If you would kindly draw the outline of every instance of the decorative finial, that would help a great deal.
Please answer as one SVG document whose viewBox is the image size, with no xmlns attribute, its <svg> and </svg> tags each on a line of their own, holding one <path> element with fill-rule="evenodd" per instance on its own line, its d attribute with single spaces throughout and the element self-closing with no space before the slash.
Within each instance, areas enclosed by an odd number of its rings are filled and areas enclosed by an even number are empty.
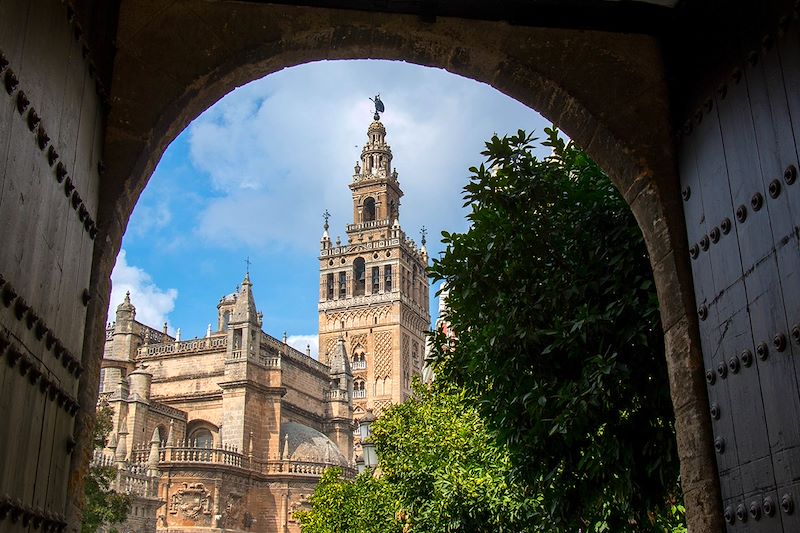
<svg viewBox="0 0 800 533">
<path fill-rule="evenodd" d="M 249 257 L 248 255 L 245 260 L 246 266 L 246 274 L 249 274 L 249 268 L 251 264 L 251 260 L 250 262 Z"/>
<path fill-rule="evenodd" d="M 306 353 L 308 357 L 311 357 L 311 353 L 310 344 L 307 344 L 307 346 Z"/>
<path fill-rule="evenodd" d="M 329 219 L 331 215 L 330 214 L 328 210 L 326 209 L 323 214 L 324 224 L 324 229 L 327 231 L 329 228 Z"/>
<path fill-rule="evenodd" d="M 380 113 L 385 112 L 385 107 L 383 103 L 380 98 L 380 94 L 377 94 L 374 99 L 370 97 L 370 100 L 374 102 L 375 107 L 374 120 L 379 122 L 380 118 Z"/>
<path fill-rule="evenodd" d="M 426 242 L 427 228 L 424 226 L 423 225 L 420 231 L 421 231 L 421 242 L 422 246 L 425 246 Z"/>
<path fill-rule="evenodd" d="M 283 333 L 283 339 L 282 339 L 284 344 L 288 343 L 287 342 L 287 333 L 285 330 Z"/>
</svg>

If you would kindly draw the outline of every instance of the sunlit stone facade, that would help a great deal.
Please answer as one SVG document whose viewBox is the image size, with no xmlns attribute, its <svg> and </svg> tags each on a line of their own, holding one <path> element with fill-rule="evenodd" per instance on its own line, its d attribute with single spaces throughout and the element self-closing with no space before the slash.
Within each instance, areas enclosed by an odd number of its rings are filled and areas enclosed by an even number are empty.
<svg viewBox="0 0 800 533">
<path fill-rule="evenodd" d="M 135 321 L 135 309 L 128 296 L 116 311 L 116 321 L 108 327 L 102 367 L 100 401 L 114 408 L 113 430 L 108 448 L 96 452 L 95 462 L 114 465 L 121 471 L 117 485 L 136 496 L 130 519 L 120 530 L 143 531 L 143 522 L 162 532 L 249 531 L 267 533 L 299 532 L 298 524 L 292 519 L 293 511 L 304 505 L 325 467 L 341 466 L 347 475 L 352 475 L 352 379 L 344 340 L 335 345 L 326 365 L 262 332 L 262 315 L 256 310 L 249 274 L 235 293 L 222 298 L 217 306 L 216 328 L 210 327 L 205 337 L 184 341 Z"/>
</svg>

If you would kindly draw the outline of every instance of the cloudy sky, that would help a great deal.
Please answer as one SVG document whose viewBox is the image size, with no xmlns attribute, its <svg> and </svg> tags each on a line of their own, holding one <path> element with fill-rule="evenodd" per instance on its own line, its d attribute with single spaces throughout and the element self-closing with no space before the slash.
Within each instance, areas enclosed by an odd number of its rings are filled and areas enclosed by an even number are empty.
<svg viewBox="0 0 800 533">
<path fill-rule="evenodd" d="M 264 314 L 264 329 L 279 339 L 285 330 L 294 346 L 304 350 L 308 342 L 316 355 L 319 241 L 322 230 L 322 212 L 331 212 L 331 236 L 342 235 L 353 214 L 348 186 L 372 117 L 373 105 L 368 98 L 379 92 L 387 108 L 382 118 L 404 193 L 399 220 L 407 234 L 418 240 L 421 226 L 429 228 L 428 253 L 438 254 L 440 231 L 466 231 L 461 190 L 467 181 L 469 167 L 480 163 L 483 144 L 493 133 L 506 134 L 522 129 L 541 131 L 548 123 L 538 114 L 488 86 L 435 69 L 386 61 L 338 61 L 313 63 L 287 69 L 237 89 L 202 114 L 170 145 L 133 212 L 113 274 L 112 312 L 129 290 L 139 320 L 155 327 L 167 321 L 171 332 L 180 327 L 182 339 L 205 335 L 207 323 L 215 323 L 218 298 L 234 291 L 244 274 L 248 256 L 257 305 Z"/>
</svg>

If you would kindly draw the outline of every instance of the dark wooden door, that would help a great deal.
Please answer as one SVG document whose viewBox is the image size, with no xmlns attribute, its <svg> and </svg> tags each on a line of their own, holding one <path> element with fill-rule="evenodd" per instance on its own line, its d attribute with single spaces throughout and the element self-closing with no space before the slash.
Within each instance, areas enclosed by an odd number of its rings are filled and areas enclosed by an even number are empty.
<svg viewBox="0 0 800 533">
<path fill-rule="evenodd" d="M 800 321 L 800 184 L 797 173 L 800 132 L 800 33 L 795 25 L 771 50 L 751 57 L 708 101 L 681 142 L 679 157 L 681 182 L 707 384 L 725 519 L 729 531 L 800 532 Z"/>
</svg>

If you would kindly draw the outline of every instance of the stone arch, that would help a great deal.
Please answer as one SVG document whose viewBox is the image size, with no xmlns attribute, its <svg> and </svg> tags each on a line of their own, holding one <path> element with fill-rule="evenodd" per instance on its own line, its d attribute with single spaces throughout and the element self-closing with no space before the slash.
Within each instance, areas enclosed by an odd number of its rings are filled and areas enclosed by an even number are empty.
<svg viewBox="0 0 800 533">
<path fill-rule="evenodd" d="M 137 15 L 135 3 L 123 3 L 120 9 L 113 82 L 104 145 L 105 174 L 99 191 L 98 236 L 93 252 L 90 292 L 94 295 L 88 311 L 86 353 L 100 353 L 110 290 L 110 275 L 133 207 L 169 143 L 197 116 L 233 88 L 284 68 L 316 60 L 369 58 L 401 60 L 440 68 L 490 85 L 543 114 L 576 140 L 607 172 L 630 205 L 647 242 L 658 290 L 676 420 L 684 492 L 690 509 L 717 508 L 718 493 L 705 394 L 687 255 L 670 128 L 667 90 L 657 39 L 644 35 L 527 27 L 495 22 L 442 18 L 434 24 L 406 15 L 251 4 L 205 3 L 200 18 L 190 2 L 177 2 L 146 19 Z M 99 359 L 86 361 L 87 377 L 81 383 L 81 405 L 95 404 Z"/>
</svg>

